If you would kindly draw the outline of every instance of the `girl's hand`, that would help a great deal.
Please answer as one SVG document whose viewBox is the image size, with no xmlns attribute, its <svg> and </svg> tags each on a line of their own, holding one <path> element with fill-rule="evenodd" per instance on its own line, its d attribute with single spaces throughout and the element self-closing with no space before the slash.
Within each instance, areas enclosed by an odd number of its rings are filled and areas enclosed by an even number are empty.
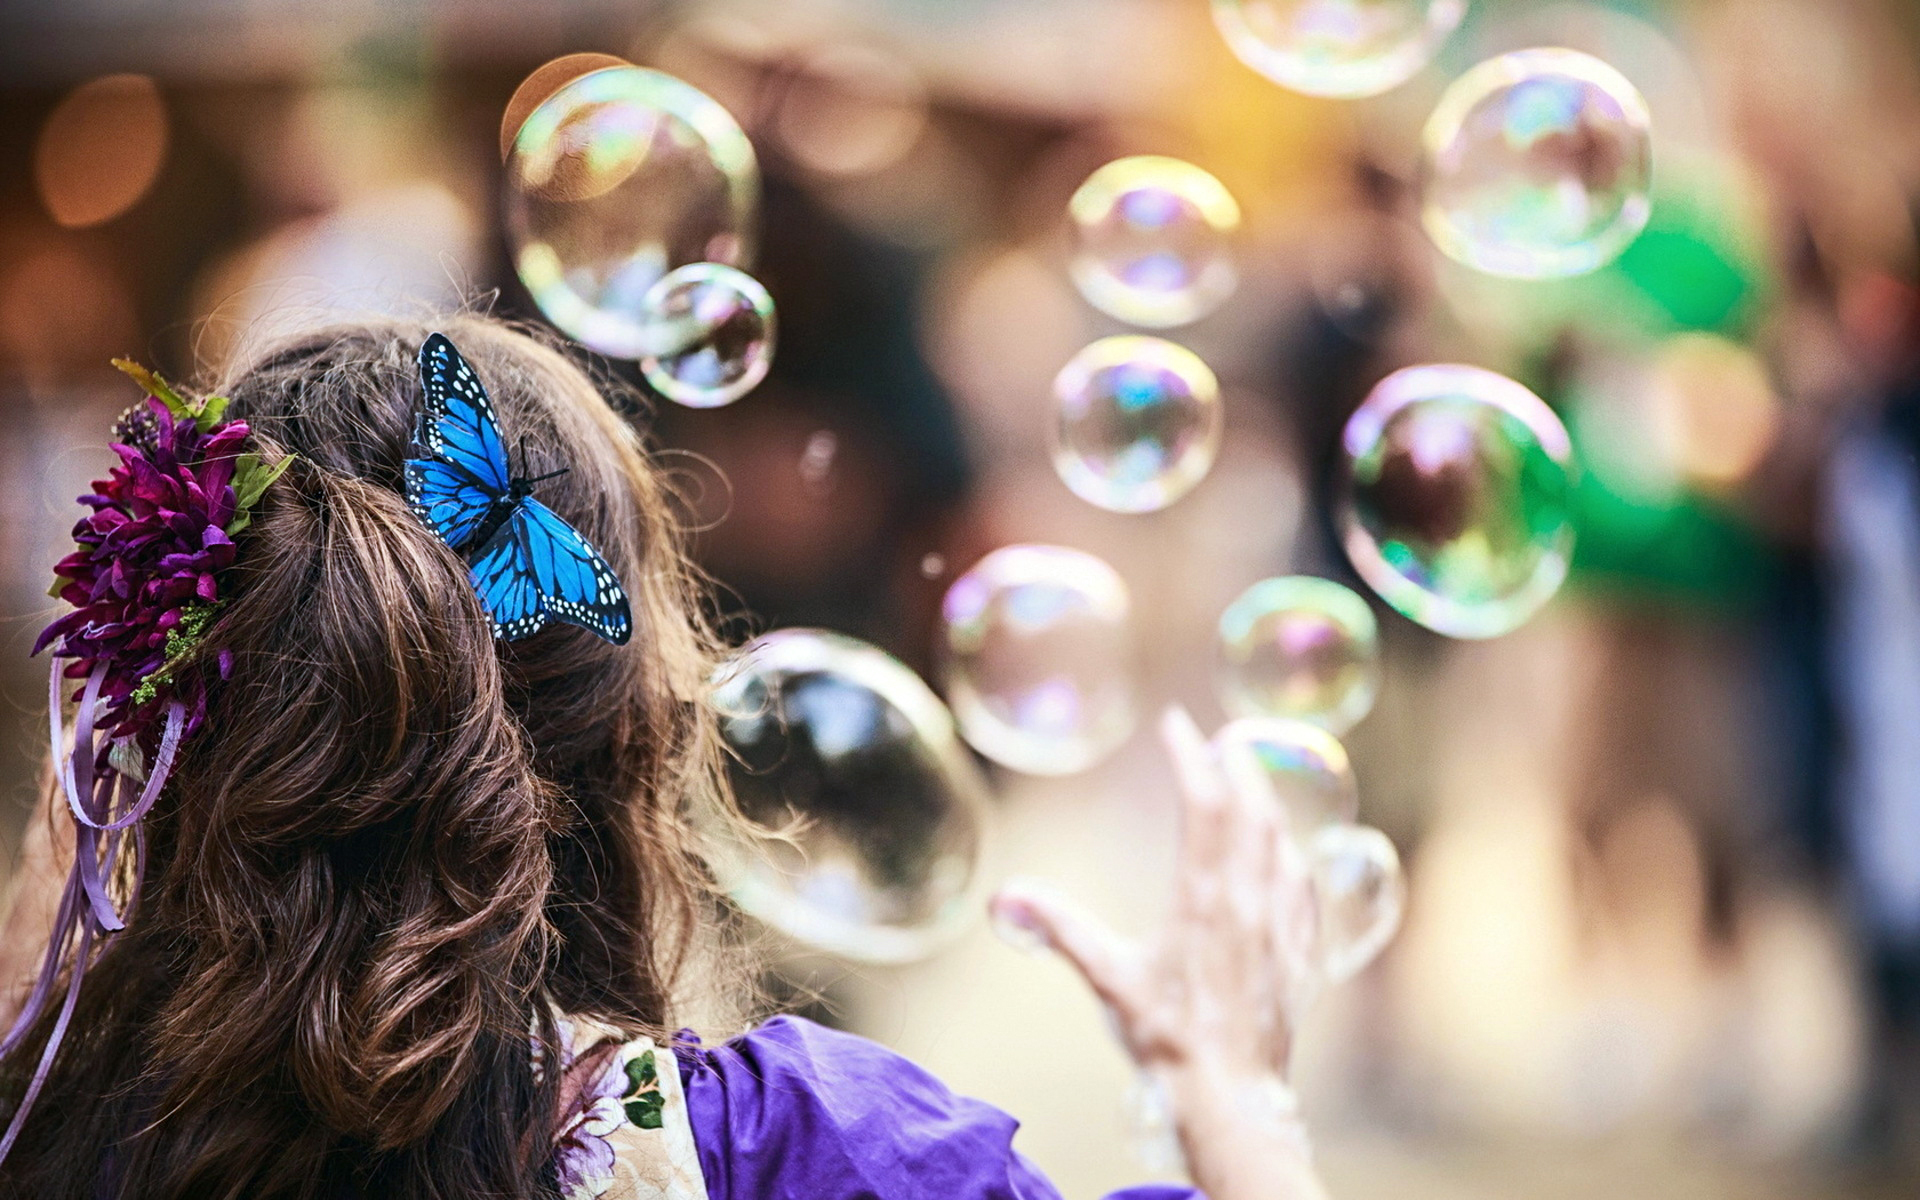
<svg viewBox="0 0 1920 1200">
<path fill-rule="evenodd" d="M 1064 898 L 1027 885 L 1010 885 L 992 900 L 996 919 L 1031 931 L 1070 962 L 1109 1009 L 1128 1052 L 1168 1096 L 1192 1173 L 1213 1200 L 1282 1200 L 1325 1196 L 1312 1170 L 1285 1078 L 1296 1024 L 1318 982 L 1312 962 L 1317 919 L 1303 855 L 1289 835 L 1285 811 L 1249 763 L 1219 762 L 1186 712 L 1173 708 L 1162 719 L 1161 732 L 1174 761 L 1184 799 L 1178 879 L 1172 915 L 1158 935 L 1142 943 L 1123 939 Z"/>
</svg>

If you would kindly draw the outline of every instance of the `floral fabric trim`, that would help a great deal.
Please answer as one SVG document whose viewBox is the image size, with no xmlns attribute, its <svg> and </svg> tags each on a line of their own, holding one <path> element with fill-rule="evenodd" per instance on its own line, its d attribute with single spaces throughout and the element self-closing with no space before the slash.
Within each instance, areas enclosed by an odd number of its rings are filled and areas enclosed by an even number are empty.
<svg viewBox="0 0 1920 1200">
<path fill-rule="evenodd" d="M 567 1048 L 567 1091 L 578 1091 L 567 1107 L 571 1117 L 561 1125 L 555 1148 L 556 1175 L 564 1200 L 708 1200 L 674 1056 L 645 1037 L 622 1043 L 611 1028 L 577 1018 L 561 1018 L 560 1031 Z"/>
</svg>

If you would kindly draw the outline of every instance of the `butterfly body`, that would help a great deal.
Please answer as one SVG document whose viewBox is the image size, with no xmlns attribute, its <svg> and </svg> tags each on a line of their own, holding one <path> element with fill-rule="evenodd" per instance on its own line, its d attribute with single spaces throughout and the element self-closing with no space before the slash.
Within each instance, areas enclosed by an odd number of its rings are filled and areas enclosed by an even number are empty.
<svg viewBox="0 0 1920 1200">
<path fill-rule="evenodd" d="M 490 501 L 472 533 L 460 545 L 448 545 L 470 561 L 478 556 L 479 552 L 512 517 L 522 502 L 532 496 L 533 484 L 527 477 L 515 476 L 510 479 L 508 489 L 503 495 Z"/>
<path fill-rule="evenodd" d="M 537 479 L 513 473 L 489 397 L 470 367 L 443 334 L 429 335 L 418 354 L 422 397 L 404 473 L 405 495 L 412 510 L 441 540 L 468 562 L 472 581 L 500 639 L 526 638 L 556 620 L 581 626 L 618 645 L 629 641 L 632 626 L 629 602 L 619 580 L 600 553 L 564 519 L 532 496 Z"/>
</svg>

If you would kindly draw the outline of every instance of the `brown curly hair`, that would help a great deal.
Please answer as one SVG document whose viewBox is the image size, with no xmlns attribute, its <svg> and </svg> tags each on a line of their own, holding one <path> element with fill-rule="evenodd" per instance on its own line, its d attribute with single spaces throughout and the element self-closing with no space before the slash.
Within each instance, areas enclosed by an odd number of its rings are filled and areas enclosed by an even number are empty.
<svg viewBox="0 0 1920 1200">
<path fill-rule="evenodd" d="M 630 591 L 636 634 L 625 647 L 563 625 L 516 643 L 495 643 L 462 561 L 410 513 L 400 492 L 426 324 L 390 321 L 321 329 L 271 346 L 217 385 L 268 453 L 298 456 L 242 535 L 231 600 L 208 636 L 235 659 L 145 828 L 150 848 L 137 914 L 86 976 L 74 1025 L 0 1180 L 5 1194 L 44 1197 L 548 1197 L 556 1080 L 535 1078 L 529 1036 L 552 1046 L 555 1011 L 590 1015 L 633 1032 L 662 1033 L 707 921 L 712 891 L 688 815 L 694 803 L 725 796 L 717 744 L 703 701 L 714 650 L 660 475 L 634 432 L 567 356 L 499 322 L 466 315 L 440 322 L 485 383 L 528 476 L 565 471 L 539 487 L 539 496 L 601 548 Z M 48 1018 L 0 1067 L 0 1095 L 18 1102 L 51 1024 Z"/>
</svg>

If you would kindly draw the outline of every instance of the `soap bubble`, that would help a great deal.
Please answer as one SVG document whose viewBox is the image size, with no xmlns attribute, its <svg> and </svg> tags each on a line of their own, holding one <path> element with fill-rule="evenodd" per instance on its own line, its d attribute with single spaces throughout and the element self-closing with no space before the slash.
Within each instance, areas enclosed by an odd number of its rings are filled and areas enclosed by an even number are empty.
<svg viewBox="0 0 1920 1200">
<path fill-rule="evenodd" d="M 1223 419 L 1217 380 L 1199 357 L 1179 345 L 1154 337 L 1118 336 L 1097 340 L 1074 356 L 1054 380 L 1056 419 L 1052 428 L 1052 457 L 1057 472 L 1071 490 L 1092 504 L 1115 512 L 1138 513 L 1163 509 L 1189 492 L 1210 470 L 1219 448 Z"/>
<path fill-rule="evenodd" d="M 1345 982 L 1371 963 L 1397 933 L 1405 907 L 1406 883 L 1397 852 L 1390 838 L 1375 828 L 1347 824 L 1329 824 L 1314 832 L 1308 844 L 1312 883 L 1318 911 L 1320 969 L 1328 983 Z"/>
<path fill-rule="evenodd" d="M 1043 545 L 1015 545 L 988 554 L 950 585 L 943 602 L 943 651 L 948 696 L 964 738 L 984 755 L 1015 770 L 1041 775 L 1065 775 L 1087 769 L 1114 751 L 1130 734 L 1136 718 L 1131 677 L 1133 648 L 1128 591 L 1118 574 L 1103 561 L 1079 550 Z"/>
<path fill-rule="evenodd" d="M 1221 671 L 1219 676 L 1222 705 L 1236 717 L 1290 717 L 1315 724 L 1337 734 L 1347 731 L 1371 710 L 1379 682 L 1377 622 L 1369 605 L 1351 590 L 1329 580 L 1298 576 L 1264 580 L 1250 587 L 1223 612 L 1218 625 Z"/>
<path fill-rule="evenodd" d="M 1461 638 L 1496 637 L 1522 625 L 1554 595 L 1566 576 L 1574 540 L 1570 506 L 1574 463 L 1566 428 L 1544 402 L 1518 383 L 1478 367 L 1443 365 L 1406 368 L 1382 380 L 1349 420 L 1342 437 L 1350 471 L 1342 518 L 1346 551 L 1362 578 L 1397 611 L 1437 632 Z"/>
<path fill-rule="evenodd" d="M 648 316 L 640 366 L 645 379 L 661 395 L 689 407 L 708 408 L 729 404 L 745 395 L 764 379 L 772 362 L 776 324 L 772 298 L 756 280 L 735 268 L 715 263 L 693 263 L 670 271 L 649 290 L 640 307 Z"/>
<path fill-rule="evenodd" d="M 1212 742 L 1218 756 L 1244 755 L 1278 803 L 1284 805 L 1295 834 L 1304 837 L 1326 824 L 1351 822 L 1358 812 L 1358 788 L 1347 753 L 1337 738 L 1322 728 L 1299 721 L 1259 716 L 1232 721 L 1217 733 Z"/>
<path fill-rule="evenodd" d="M 1161 328 L 1187 324 L 1215 310 L 1235 289 L 1238 277 L 1231 255 L 1231 240 L 1241 220 L 1239 207 L 1225 187 L 1211 174 L 1183 160 L 1157 156 L 1136 156 L 1113 161 L 1093 172 L 1072 196 L 1068 209 L 1076 243 L 1070 269 L 1075 284 L 1088 302 L 1111 316 L 1134 325 Z"/>
<path fill-rule="evenodd" d="M 1213 19 L 1233 52 L 1246 64 L 1278 84 L 1305 94 L 1343 98 L 1370 96 L 1395 88 L 1424 67 L 1463 18 L 1466 0 L 1212 0 Z"/>
<path fill-rule="evenodd" d="M 1429 120 L 1423 136 L 1423 221 L 1434 243 L 1452 259 L 1494 275 L 1528 279 L 1560 278 L 1587 273 L 1613 260 L 1646 226 L 1650 213 L 1651 140 L 1649 111 L 1638 90 L 1614 68 L 1591 56 L 1567 49 L 1534 49 L 1502 55 L 1472 68 L 1449 86 Z"/>
<path fill-rule="evenodd" d="M 649 346 L 647 292 L 673 268 L 698 261 L 743 266 L 750 256 L 759 173 L 750 143 L 731 116 L 715 100 L 672 76 L 639 67 L 619 66 L 589 72 L 567 83 L 536 107 L 517 131 L 507 165 L 506 224 L 518 274 L 543 313 L 562 331 L 594 350 L 618 358 L 639 359 Z"/>
<path fill-rule="evenodd" d="M 714 697 L 724 739 L 731 752 L 730 777 L 738 806 L 754 823 L 782 836 L 751 845 L 730 837 L 716 838 L 715 863 L 724 884 L 742 909 L 802 942 L 852 959 L 893 963 L 924 957 L 981 913 L 982 861 L 990 828 L 987 786 L 975 762 L 958 740 L 949 711 L 909 668 L 865 642 L 824 631 L 788 628 L 751 642 L 720 674 Z"/>
<path fill-rule="evenodd" d="M 633 64 L 617 56 L 596 52 L 569 53 L 548 61 L 525 77 L 515 90 L 503 110 L 500 134 L 500 154 L 503 164 L 510 158 L 515 139 L 527 118 L 539 104 L 568 83 L 590 72 L 611 67 L 627 67 Z"/>
</svg>

